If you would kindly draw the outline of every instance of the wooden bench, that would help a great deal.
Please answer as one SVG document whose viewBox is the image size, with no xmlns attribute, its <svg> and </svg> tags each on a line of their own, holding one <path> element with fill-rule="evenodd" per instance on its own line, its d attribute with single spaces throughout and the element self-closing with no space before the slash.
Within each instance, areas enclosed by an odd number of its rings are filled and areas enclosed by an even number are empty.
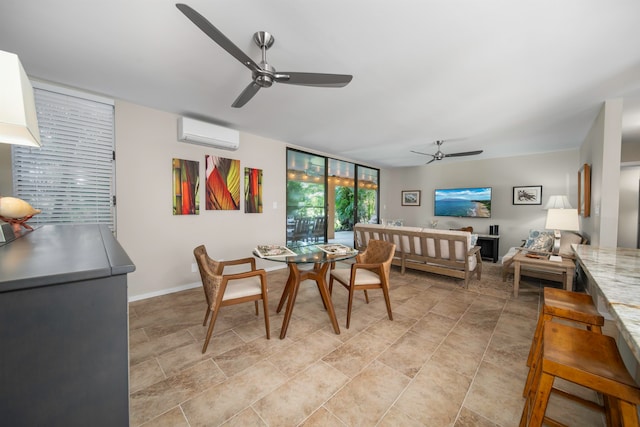
<svg viewBox="0 0 640 427">
<path fill-rule="evenodd" d="M 404 274 L 407 268 L 463 279 L 465 288 L 468 287 L 469 280 L 475 272 L 480 281 L 482 268 L 482 261 L 480 253 L 480 246 L 471 246 L 471 233 L 464 231 L 425 229 L 417 227 L 404 227 L 386 226 L 375 224 L 357 224 L 354 228 L 356 247 L 363 251 L 370 239 L 384 240 L 396 243 L 396 252 L 393 264 L 401 267 L 401 274 Z"/>
</svg>

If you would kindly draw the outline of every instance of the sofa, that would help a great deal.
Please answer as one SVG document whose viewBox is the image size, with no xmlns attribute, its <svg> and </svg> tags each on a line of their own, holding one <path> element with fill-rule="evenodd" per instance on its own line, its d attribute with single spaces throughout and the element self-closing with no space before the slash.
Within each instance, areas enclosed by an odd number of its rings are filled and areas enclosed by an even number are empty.
<svg viewBox="0 0 640 427">
<path fill-rule="evenodd" d="M 399 266 L 403 275 L 407 268 L 463 279 L 465 288 L 467 288 L 470 279 L 475 271 L 478 281 L 481 277 L 482 263 L 479 246 L 475 246 L 476 236 L 467 231 L 443 230 L 415 227 L 357 223 L 354 228 L 356 248 L 360 250 L 366 249 L 367 243 L 371 239 L 391 241 L 396 244 L 396 252 L 392 264 Z"/>
<path fill-rule="evenodd" d="M 513 258 L 518 252 L 523 251 L 532 252 L 540 254 L 550 254 L 553 246 L 554 238 L 552 230 L 547 230 L 531 229 L 527 238 L 520 247 L 512 247 L 502 258 L 502 278 L 505 282 L 508 277 L 514 273 Z M 577 233 L 569 231 L 562 231 L 561 234 L 559 256 L 575 260 L 575 255 L 572 248 L 572 244 L 587 244 L 587 239 Z M 564 277 L 562 273 L 550 271 L 526 265 L 521 265 L 521 276 L 524 276 L 557 282 L 564 283 Z"/>
</svg>

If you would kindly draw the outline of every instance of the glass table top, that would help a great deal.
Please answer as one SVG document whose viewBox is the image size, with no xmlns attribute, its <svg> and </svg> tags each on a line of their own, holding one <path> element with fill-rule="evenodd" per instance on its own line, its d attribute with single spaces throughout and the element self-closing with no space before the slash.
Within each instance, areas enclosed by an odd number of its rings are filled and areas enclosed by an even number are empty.
<svg viewBox="0 0 640 427">
<path fill-rule="evenodd" d="M 253 252 L 255 256 L 272 261 L 301 264 L 306 263 L 322 263 L 340 261 L 355 257 L 358 253 L 356 249 L 339 244 L 301 244 L 297 245 L 262 245 L 257 247 Z"/>
</svg>

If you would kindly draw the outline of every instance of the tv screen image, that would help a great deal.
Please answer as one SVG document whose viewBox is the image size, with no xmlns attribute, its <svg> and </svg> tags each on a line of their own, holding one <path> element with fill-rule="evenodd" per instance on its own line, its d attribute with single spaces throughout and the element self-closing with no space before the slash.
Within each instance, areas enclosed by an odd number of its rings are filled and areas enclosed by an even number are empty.
<svg viewBox="0 0 640 427">
<path fill-rule="evenodd" d="M 491 187 L 479 187 L 477 188 L 467 188 L 435 189 L 435 195 L 434 208 L 436 216 L 469 217 L 482 218 L 491 218 Z"/>
</svg>

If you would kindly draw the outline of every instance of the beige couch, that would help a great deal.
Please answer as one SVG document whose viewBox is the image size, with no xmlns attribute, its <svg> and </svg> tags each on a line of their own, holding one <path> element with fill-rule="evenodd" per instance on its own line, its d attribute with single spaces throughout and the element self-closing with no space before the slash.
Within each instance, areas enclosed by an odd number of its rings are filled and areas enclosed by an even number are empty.
<svg viewBox="0 0 640 427">
<path fill-rule="evenodd" d="M 401 266 L 401 273 L 404 274 L 406 268 L 424 271 L 463 279 L 465 288 L 468 287 L 469 280 L 474 272 L 480 281 L 482 268 L 482 261 L 480 253 L 480 247 L 472 245 L 472 234 L 466 231 L 441 230 L 417 227 L 399 226 L 385 226 L 377 224 L 364 224 L 358 223 L 354 228 L 356 247 L 360 250 L 365 250 L 368 240 L 373 239 L 390 241 L 396 244 L 396 253 L 392 264 Z"/>
</svg>

